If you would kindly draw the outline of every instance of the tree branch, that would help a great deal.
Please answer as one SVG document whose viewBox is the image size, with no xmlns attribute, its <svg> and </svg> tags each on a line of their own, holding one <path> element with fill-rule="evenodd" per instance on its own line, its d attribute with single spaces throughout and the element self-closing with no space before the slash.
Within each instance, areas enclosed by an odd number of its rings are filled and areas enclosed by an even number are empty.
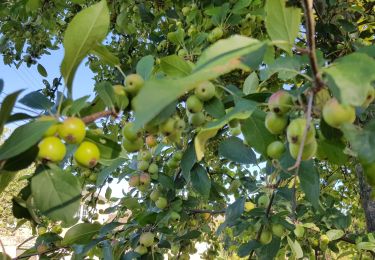
<svg viewBox="0 0 375 260">
<path fill-rule="evenodd" d="M 87 116 L 82 118 L 82 121 L 86 124 L 92 123 L 93 122 L 100 118 L 104 117 L 111 116 L 117 117 L 117 113 L 113 110 L 104 110 L 106 111 L 101 111 Z"/>
<path fill-rule="evenodd" d="M 315 49 L 316 49 L 315 38 L 315 23 L 313 13 L 313 0 L 303 0 L 303 4 L 305 12 L 306 28 L 306 34 L 308 50 L 308 54 L 313 75 L 314 83 L 314 92 L 318 92 L 325 85 L 320 73 L 317 59 Z"/>
<path fill-rule="evenodd" d="M 214 210 L 198 209 L 193 209 L 188 211 L 193 214 L 208 213 L 212 215 L 217 214 L 224 214 L 226 211 L 226 209 L 220 210 Z"/>
</svg>

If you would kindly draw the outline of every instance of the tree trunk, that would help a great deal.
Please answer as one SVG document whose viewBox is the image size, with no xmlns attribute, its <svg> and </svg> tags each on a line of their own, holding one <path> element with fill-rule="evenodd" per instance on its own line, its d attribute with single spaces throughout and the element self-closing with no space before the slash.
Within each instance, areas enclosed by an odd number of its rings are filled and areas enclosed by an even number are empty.
<svg viewBox="0 0 375 260">
<path fill-rule="evenodd" d="M 364 209 L 367 227 L 367 231 L 370 232 L 374 232 L 375 230 L 375 201 L 371 199 L 371 194 L 372 188 L 367 183 L 364 175 L 362 166 L 358 164 L 355 168 L 358 178 L 359 181 L 360 195 L 361 200 L 363 209 Z"/>
</svg>

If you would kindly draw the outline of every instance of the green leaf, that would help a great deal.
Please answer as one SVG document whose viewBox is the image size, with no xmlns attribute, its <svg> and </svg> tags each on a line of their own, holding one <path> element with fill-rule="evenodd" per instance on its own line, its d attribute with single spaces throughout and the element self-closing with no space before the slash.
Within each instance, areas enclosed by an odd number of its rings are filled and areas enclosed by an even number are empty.
<svg viewBox="0 0 375 260">
<path fill-rule="evenodd" d="M 189 231 L 185 234 L 176 238 L 175 241 L 188 240 L 196 239 L 196 238 L 200 237 L 201 233 L 200 231 L 196 230 L 191 230 L 193 231 Z"/>
<path fill-rule="evenodd" d="M 197 159 L 199 162 L 204 157 L 205 151 L 205 147 L 208 140 L 216 135 L 219 129 L 220 129 L 230 121 L 234 119 L 238 119 L 243 120 L 249 117 L 252 113 L 255 110 L 256 106 L 255 102 L 248 100 L 239 98 L 235 98 L 235 107 L 231 110 L 223 117 L 217 120 L 212 121 L 207 124 L 199 131 L 194 140 L 195 148 Z"/>
<path fill-rule="evenodd" d="M 144 80 L 148 80 L 151 77 L 154 65 L 154 58 L 151 54 L 140 59 L 138 63 L 137 62 L 136 70 L 137 74 L 141 75 L 142 76 Z"/>
<path fill-rule="evenodd" d="M 238 0 L 235 5 L 234 5 L 232 9 L 232 13 L 237 14 L 241 14 L 247 12 L 246 8 L 254 1 L 252 0 Z"/>
<path fill-rule="evenodd" d="M 41 5 L 41 0 L 28 0 L 25 6 L 26 7 L 26 11 L 29 12 L 33 12 L 39 9 Z"/>
<path fill-rule="evenodd" d="M 24 125 L 17 128 L 12 134 L 4 143 L 0 148 L 0 161 L 6 159 L 13 157 L 27 150 L 34 145 L 41 139 L 43 135 L 50 126 L 56 122 L 50 121 L 35 121 Z"/>
<path fill-rule="evenodd" d="M 319 151 L 322 151 L 323 155 L 325 155 L 329 162 L 339 165 L 341 165 L 345 164 L 348 160 L 348 155 L 344 154 L 344 150 L 346 146 L 342 141 L 338 140 L 329 140 L 325 139 L 323 140 L 319 140 L 318 143 L 318 147 Z"/>
<path fill-rule="evenodd" d="M 192 187 L 199 193 L 203 196 L 207 198 L 208 198 L 210 192 L 211 186 L 211 181 L 206 171 L 203 166 L 196 164 L 193 168 L 191 172 L 191 177 Z"/>
<path fill-rule="evenodd" d="M 196 155 L 193 143 L 189 143 L 189 144 L 182 157 L 181 162 L 181 167 L 182 173 L 186 182 L 190 181 L 190 172 L 196 162 L 197 162 Z"/>
<path fill-rule="evenodd" d="M 352 150 L 356 152 L 360 160 L 366 163 L 370 163 L 374 162 L 375 154 L 375 120 L 372 120 L 362 129 L 350 124 L 346 124 L 341 127 L 341 129 L 344 133 L 345 137 L 350 143 Z"/>
<path fill-rule="evenodd" d="M 252 150 L 253 149 L 251 149 L 245 145 L 241 139 L 237 137 L 231 137 L 221 142 L 218 149 L 219 155 L 224 157 L 235 162 L 245 164 L 256 164 L 256 156 Z"/>
<path fill-rule="evenodd" d="M 81 193 L 80 183 L 77 178 L 68 172 L 65 172 L 56 167 L 53 169 L 45 170 L 34 176 L 31 181 L 31 188 L 35 206 L 44 214 L 55 220 L 60 220 L 69 225 L 73 224 L 77 221 L 76 216 L 80 205 Z"/>
<path fill-rule="evenodd" d="M 292 48 L 299 31 L 301 16 L 301 10 L 298 8 L 289 7 L 285 7 L 285 0 L 267 0 L 265 7 L 266 15 L 265 23 L 268 34 L 272 40 L 272 41 L 277 42 L 275 45 L 284 50 L 291 55 L 292 53 Z"/>
<path fill-rule="evenodd" d="M 213 98 L 207 102 L 204 103 L 204 110 L 211 116 L 215 118 L 220 118 L 224 116 L 225 116 L 225 109 L 224 105 L 220 99 L 216 97 Z"/>
<path fill-rule="evenodd" d="M 101 224 L 97 223 L 93 224 L 89 223 L 80 223 L 70 228 L 65 234 L 63 241 L 62 240 L 63 245 L 84 244 L 85 244 L 89 243 L 92 239 L 94 235 L 98 234 L 99 231 L 102 226 Z"/>
<path fill-rule="evenodd" d="M 327 82 L 329 87 L 333 94 L 341 103 L 348 104 L 355 106 L 361 106 L 364 102 L 371 88 L 373 88 L 372 83 L 375 79 L 375 60 L 363 53 L 354 53 L 338 59 L 330 66 L 324 69 L 328 80 Z"/>
<path fill-rule="evenodd" d="M 296 258 L 298 259 L 303 257 L 303 252 L 301 247 L 298 241 L 296 239 L 293 243 L 293 241 L 289 236 L 287 237 L 288 243 L 289 245 L 292 250 L 293 253 Z"/>
<path fill-rule="evenodd" d="M 238 248 L 237 255 L 240 257 L 244 257 L 250 254 L 250 252 L 262 246 L 259 241 L 254 240 L 252 240 L 248 242 L 243 244 Z"/>
<path fill-rule="evenodd" d="M 88 95 L 87 95 L 73 101 L 73 102 L 69 108 L 67 112 L 68 115 L 73 116 L 77 114 L 84 108 L 89 106 L 91 104 L 87 102 L 87 101 L 90 96 Z"/>
<path fill-rule="evenodd" d="M 181 45 L 184 41 L 185 33 L 183 29 L 182 28 L 178 28 L 177 30 L 173 32 L 169 32 L 167 35 L 167 38 L 168 40 L 176 45 Z"/>
<path fill-rule="evenodd" d="M 356 245 L 358 250 L 369 250 L 373 252 L 375 252 L 375 243 L 371 242 L 360 242 Z"/>
<path fill-rule="evenodd" d="M 40 63 L 37 65 L 37 69 L 40 75 L 44 77 L 47 77 L 48 75 L 48 74 L 45 68 Z"/>
<path fill-rule="evenodd" d="M 265 81 L 266 80 L 276 73 L 278 73 L 278 77 L 282 80 L 286 80 L 294 78 L 295 76 L 299 74 L 303 75 L 301 71 L 301 68 L 303 64 L 302 58 L 299 56 L 288 56 L 286 57 L 280 57 L 278 58 L 271 64 L 265 69 L 260 71 L 261 80 Z"/>
<path fill-rule="evenodd" d="M 16 172 L 12 172 L 1 170 L 0 173 L 0 194 L 4 191 L 10 182 L 15 178 L 16 174 Z"/>
<path fill-rule="evenodd" d="M 273 135 L 266 129 L 264 124 L 265 120 L 266 113 L 258 109 L 256 109 L 252 115 L 241 124 L 241 129 L 244 136 L 247 144 L 251 146 L 256 151 L 264 155 L 266 154 L 267 146 L 278 139 Z"/>
<path fill-rule="evenodd" d="M 205 50 L 194 69 L 192 74 L 186 77 L 177 79 L 162 79 L 146 81 L 144 86 L 138 95 L 133 99 L 133 103 L 135 112 L 135 126 L 138 129 L 148 122 L 162 110 L 166 106 L 195 87 L 198 82 L 212 79 L 236 69 L 244 66 L 242 62 L 241 58 L 252 53 L 265 49 L 265 44 L 250 38 L 236 35 L 230 38 L 223 40 L 217 42 Z M 144 104 L 148 104 L 146 107 Z"/>
<path fill-rule="evenodd" d="M 245 199 L 246 198 L 243 197 L 239 198 L 233 203 L 227 207 L 225 215 L 225 221 L 228 225 L 232 225 L 243 213 L 244 209 Z"/>
<path fill-rule="evenodd" d="M 14 106 L 18 97 L 18 95 L 24 90 L 20 90 L 8 95 L 4 98 L 4 99 L 1 104 L 0 113 L 0 135 L 1 135 L 4 129 L 4 126 L 11 113 Z"/>
<path fill-rule="evenodd" d="M 312 204 L 315 209 L 319 209 L 319 203 L 320 187 L 319 174 L 312 160 L 308 161 L 302 161 L 298 172 L 301 187 L 306 196 L 307 200 Z"/>
<path fill-rule="evenodd" d="M 338 240 L 339 239 L 345 235 L 345 232 L 342 230 L 337 229 L 333 229 L 328 231 L 327 230 L 326 234 L 329 238 L 330 241 Z"/>
<path fill-rule="evenodd" d="M 71 94 L 73 80 L 76 70 L 81 62 L 95 45 L 103 40 L 106 36 L 108 32 L 110 19 L 109 11 L 105 0 L 103 0 L 98 3 L 91 6 L 81 11 L 72 19 L 67 28 L 64 35 L 63 45 L 65 50 L 64 58 L 61 67 L 61 72 L 64 77 L 66 86 Z"/>
<path fill-rule="evenodd" d="M 245 80 L 243 87 L 243 93 L 246 95 L 251 94 L 256 92 L 259 84 L 259 79 L 256 73 L 254 72 L 252 72 Z"/>
<path fill-rule="evenodd" d="M 3 169 L 9 171 L 17 171 L 28 168 L 32 163 L 34 163 L 37 156 L 39 150 L 37 146 L 35 145 L 30 148 L 24 152 L 18 155 L 8 159 L 3 166 Z"/>
<path fill-rule="evenodd" d="M 114 93 L 113 89 L 112 84 L 107 81 L 104 81 L 97 83 L 94 88 L 99 97 L 101 98 L 106 106 L 111 108 L 113 107 Z"/>
<path fill-rule="evenodd" d="M 162 58 L 161 61 L 160 66 L 162 71 L 169 76 L 174 77 L 181 77 L 189 75 L 192 69 L 190 65 L 181 57 L 176 55 L 173 55 Z"/>
<path fill-rule="evenodd" d="M 259 258 L 259 260 L 265 260 L 274 259 L 276 256 L 280 248 L 280 242 L 281 242 L 279 237 L 273 236 L 271 243 L 268 244 L 256 250 L 257 254 L 257 255 Z"/>
<path fill-rule="evenodd" d="M 47 110 L 51 108 L 54 104 L 54 103 L 50 101 L 47 97 L 38 91 L 34 91 L 26 95 L 21 99 L 19 100 L 19 104 L 20 103 L 31 108 L 42 110 Z"/>
<path fill-rule="evenodd" d="M 99 172 L 96 183 L 98 187 L 104 184 L 107 177 L 122 165 L 125 163 L 126 159 L 120 157 L 115 159 L 114 159 L 111 164 L 107 167 L 106 167 Z"/>
<path fill-rule="evenodd" d="M 91 53 L 97 56 L 106 64 L 110 66 L 115 67 L 120 65 L 120 61 L 119 58 L 109 51 L 107 47 L 103 45 L 99 44 L 97 44 L 92 47 Z"/>
</svg>

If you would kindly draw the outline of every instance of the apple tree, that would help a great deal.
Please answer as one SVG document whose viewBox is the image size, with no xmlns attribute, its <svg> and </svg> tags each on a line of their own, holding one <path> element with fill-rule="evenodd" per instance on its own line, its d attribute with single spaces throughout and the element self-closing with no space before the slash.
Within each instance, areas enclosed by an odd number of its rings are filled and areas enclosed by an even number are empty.
<svg viewBox="0 0 375 260">
<path fill-rule="evenodd" d="M 0 146 L 0 191 L 4 189 L 19 171 L 32 166 L 33 173 L 21 179 L 28 183 L 12 200 L 12 213 L 22 223 L 29 221 L 37 238 L 34 246 L 14 259 L 26 259 L 35 255 L 54 260 L 70 254 L 74 260 L 95 257 L 103 259 L 189 259 L 199 242 L 207 242 L 207 250 L 200 256 L 204 259 L 301 259 L 318 259 L 348 257 L 352 259 L 373 259 L 375 252 L 375 141 L 374 100 L 375 62 L 373 0 L 305 0 L 169 1 L 72 0 L 68 1 L 16 0 L 0 2 L 0 50 L 5 64 L 35 66 L 44 78 L 49 71 L 41 63 L 41 58 L 57 49 L 65 50 L 59 74 L 51 83 L 44 79 L 42 90 L 28 93 L 20 89 L 6 96 L 1 103 L 0 128 L 17 121 L 23 122 Z M 95 75 L 95 87 L 75 85 L 74 78 L 78 67 L 84 59 Z M 112 183 L 127 181 L 120 197 L 112 196 Z M 75 88 L 87 89 L 89 95 L 75 99 L 72 93 Z M 33 114 L 15 109 L 17 103 L 27 107 Z M 102 224 L 97 218 L 104 213 L 112 217 Z M 0 89 L 10 92 L 9 88 L 1 82 Z"/>
</svg>

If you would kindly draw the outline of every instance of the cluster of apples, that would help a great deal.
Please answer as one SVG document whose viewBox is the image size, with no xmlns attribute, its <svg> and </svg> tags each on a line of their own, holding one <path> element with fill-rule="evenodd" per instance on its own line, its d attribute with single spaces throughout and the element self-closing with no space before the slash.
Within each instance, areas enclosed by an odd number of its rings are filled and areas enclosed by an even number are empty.
<svg viewBox="0 0 375 260">
<path fill-rule="evenodd" d="M 271 95 L 268 101 L 268 105 L 269 111 L 266 116 L 265 125 L 269 132 L 279 136 L 283 134 L 286 128 L 286 138 L 289 144 L 289 151 L 291 156 L 295 159 L 297 159 L 307 122 L 307 118 L 303 117 L 296 118 L 290 121 L 287 114 L 293 106 L 293 98 L 286 90 L 280 90 Z M 328 97 L 330 98 L 324 103 L 322 111 L 322 116 L 325 122 L 330 126 L 339 129 L 344 123 L 353 123 L 356 117 L 355 108 L 349 105 L 339 103 L 337 99 Z M 316 153 L 318 145 L 315 137 L 316 133 L 314 123 L 312 120 L 307 131 L 302 153 L 302 160 L 310 160 Z M 273 159 L 279 159 L 285 151 L 285 146 L 283 142 L 279 140 L 268 145 L 267 150 L 267 155 Z M 367 106 L 374 100 L 374 90 L 372 89 L 369 93 L 369 97 L 363 106 Z"/>
<path fill-rule="evenodd" d="M 147 253 L 148 252 L 148 248 L 153 246 L 155 243 L 155 234 L 151 232 L 146 232 L 142 233 L 139 240 L 139 244 L 134 250 L 134 252 L 139 253 L 137 254 L 143 255 Z"/>
<path fill-rule="evenodd" d="M 216 94 L 216 89 L 214 84 L 208 81 L 204 81 L 197 85 L 194 91 L 194 94 L 189 96 L 186 101 L 186 111 L 189 121 L 192 126 L 197 127 L 203 125 L 206 121 L 206 117 L 203 111 L 204 103 L 212 99 Z"/>
<path fill-rule="evenodd" d="M 62 140 L 69 144 L 77 144 L 79 145 L 74 154 L 75 161 L 81 166 L 89 168 L 95 167 L 100 158 L 100 151 L 96 144 L 89 141 L 83 141 L 86 134 L 86 127 L 84 122 L 80 118 L 74 117 L 69 117 L 60 124 L 55 124 L 49 127 L 44 134 L 44 138 L 39 142 L 38 147 L 39 148 L 38 157 L 43 161 L 59 162 L 63 160 L 66 154 L 66 148 Z M 53 121 L 56 119 L 51 116 L 43 116 L 38 119 L 44 121 Z"/>
</svg>

